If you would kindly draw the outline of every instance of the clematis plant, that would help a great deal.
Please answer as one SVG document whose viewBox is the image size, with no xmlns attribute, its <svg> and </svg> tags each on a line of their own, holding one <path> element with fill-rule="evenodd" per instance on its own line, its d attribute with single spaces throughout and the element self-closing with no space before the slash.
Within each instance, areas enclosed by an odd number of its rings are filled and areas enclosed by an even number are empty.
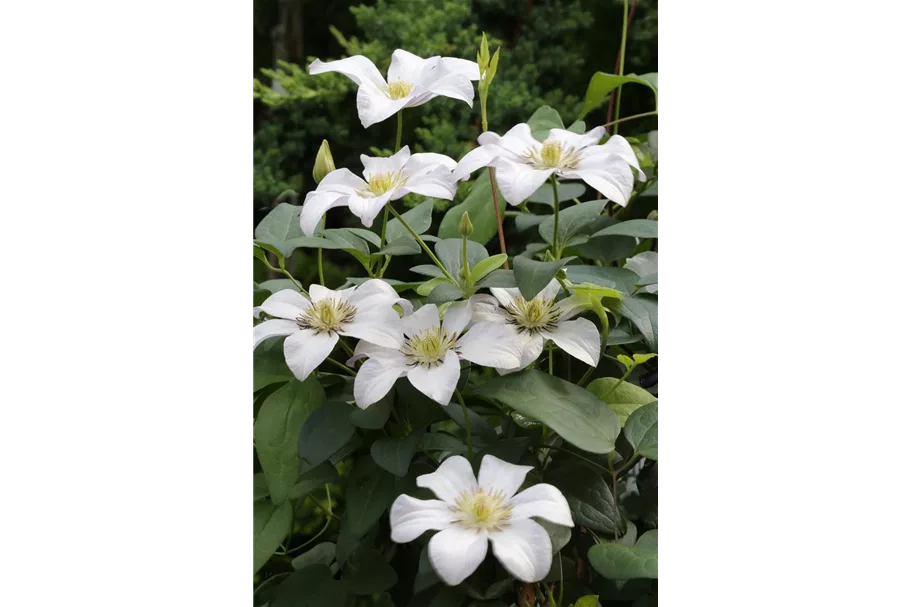
<svg viewBox="0 0 911 607">
<path fill-rule="evenodd" d="M 451 57 L 422 58 L 396 49 L 385 79 L 364 55 L 310 64 L 310 74 L 337 71 L 357 82 L 357 110 L 365 127 L 397 114 L 399 127 L 390 156 L 360 155 L 362 175 L 347 169 L 349 153 L 334 155 L 324 140 L 311 168 L 317 185 L 303 197 L 283 195 L 254 231 L 254 256 L 262 265 L 254 287 L 254 569 L 257 605 L 466 605 L 473 600 L 527 606 L 568 607 L 622 601 L 638 604 L 657 603 L 657 165 L 657 132 L 608 136 L 607 125 L 564 124 L 558 111 L 545 106 L 501 137 L 487 128 L 486 104 L 510 57 L 490 52 L 485 36 L 475 62 Z M 479 74 L 481 143 L 457 161 L 431 150 L 413 154 L 401 141 L 402 112 L 442 95 L 472 103 Z M 583 96 L 586 113 L 605 101 L 603 73 Z M 489 167 L 464 193 L 456 186 L 481 167 Z M 552 204 L 546 215 L 534 213 L 524 201 Z M 389 145 L 361 134 L 365 151 Z M 621 80 L 643 87 L 658 79 L 644 76 Z M 516 208 L 501 214 L 499 194 Z M 639 115 L 616 121 L 631 127 Z M 579 180 L 566 189 L 557 180 Z M 366 276 L 348 270 L 360 264 Z"/>
</svg>

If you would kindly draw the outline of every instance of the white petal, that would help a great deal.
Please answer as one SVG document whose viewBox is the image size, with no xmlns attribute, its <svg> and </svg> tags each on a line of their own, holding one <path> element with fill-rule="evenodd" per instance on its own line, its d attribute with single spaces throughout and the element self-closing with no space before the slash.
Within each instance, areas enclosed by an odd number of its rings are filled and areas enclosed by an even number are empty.
<svg viewBox="0 0 911 607">
<path fill-rule="evenodd" d="M 366 227 L 371 227 L 377 216 L 393 196 L 396 192 L 388 191 L 378 196 L 362 197 L 359 192 L 351 194 L 348 199 L 348 205 L 352 212 L 361 219 L 362 224 Z"/>
<path fill-rule="evenodd" d="M 636 169 L 638 173 L 639 181 L 646 181 L 646 175 L 641 169 L 634 151 L 627 140 L 621 136 L 617 135 L 613 135 L 601 148 L 606 151 L 619 156 L 630 165 Z"/>
<path fill-rule="evenodd" d="M 453 177 L 450 170 L 441 165 L 437 170 L 425 175 L 417 175 L 409 178 L 406 182 L 402 189 L 406 191 L 434 198 L 452 200 L 455 194 L 457 188 L 456 181 Z"/>
<path fill-rule="evenodd" d="M 426 304 L 413 313 L 402 318 L 402 328 L 405 335 L 409 337 L 423 330 L 436 328 L 440 327 L 439 313 L 436 304 Z"/>
<path fill-rule="evenodd" d="M 322 218 L 329 209 L 347 205 L 348 195 L 335 192 L 326 192 L 322 193 L 315 191 L 307 194 L 299 218 L 301 231 L 308 236 L 312 236 L 316 231 Z"/>
<path fill-rule="evenodd" d="M 506 499 L 514 496 L 524 481 L 528 472 L 535 468 L 530 466 L 515 465 L 488 454 L 482 458 L 478 476 L 478 483 L 480 487 L 489 491 L 502 491 Z"/>
<path fill-rule="evenodd" d="M 632 171 L 626 161 L 616 155 L 596 152 L 592 153 L 583 153 L 582 157 L 573 170 L 559 171 L 562 177 L 574 179 L 581 179 L 600 192 L 609 199 L 623 206 L 627 204 L 634 185 Z M 597 150 L 597 148 L 589 148 L 585 151 L 591 150 Z"/>
<path fill-rule="evenodd" d="M 451 505 L 455 504 L 456 499 L 462 492 L 475 490 L 478 486 L 474 473 L 468 460 L 461 456 L 450 456 L 432 473 L 421 475 L 416 478 L 416 486 L 430 489 L 438 498 Z"/>
<path fill-rule="evenodd" d="M 358 307 L 364 307 L 368 308 L 381 302 L 385 302 L 390 306 L 398 300 L 399 296 L 393 287 L 385 281 L 378 279 L 369 279 L 357 286 L 348 299 L 349 302 Z"/>
<path fill-rule="evenodd" d="M 355 401 L 358 407 L 365 409 L 385 396 L 392 388 L 395 382 L 406 369 L 405 360 L 401 354 L 394 350 L 388 349 L 386 355 L 372 357 L 363 364 L 357 372 L 354 383 L 354 391 Z"/>
<path fill-rule="evenodd" d="M 560 348 L 574 357 L 592 366 L 597 366 L 600 356 L 600 335 L 598 330 L 592 322 L 583 318 L 569 321 L 558 322 L 554 330 L 544 333 L 545 337 L 551 339 Z"/>
<path fill-rule="evenodd" d="M 549 572 L 552 562 L 552 547 L 550 539 L 546 531 L 542 526 L 530 519 L 520 519 L 513 522 L 499 531 L 490 533 L 494 555 L 512 575 L 523 582 L 530 583 L 542 580 Z"/>
<path fill-rule="evenodd" d="M 577 134 L 567 130 L 554 128 L 550 130 L 547 139 L 552 141 L 556 141 L 573 148 L 578 151 L 582 148 L 597 144 L 606 133 L 606 129 L 602 126 L 598 126 L 583 134 Z"/>
<path fill-rule="evenodd" d="M 442 326 L 448 331 L 459 335 L 468 325 L 472 318 L 472 307 L 470 299 L 454 302 L 449 306 L 444 314 Z"/>
<path fill-rule="evenodd" d="M 388 82 L 399 80 L 409 83 L 415 83 L 428 61 L 403 49 L 397 49 L 392 54 L 390 65 L 387 74 Z"/>
<path fill-rule="evenodd" d="M 395 355 L 400 355 L 399 349 L 393 349 L 384 347 L 365 341 L 359 341 L 354 350 L 354 357 L 358 360 L 366 357 L 373 358 L 375 357 L 396 358 Z"/>
<path fill-rule="evenodd" d="M 507 202 L 513 205 L 518 205 L 527 199 L 540 187 L 544 184 L 554 171 L 553 169 L 542 170 L 534 169 L 530 165 L 514 161 L 504 157 L 500 157 L 495 162 L 497 184 Z"/>
<path fill-rule="evenodd" d="M 474 87 L 469 79 L 460 74 L 450 72 L 442 71 L 430 80 L 419 80 L 420 84 L 436 95 L 444 96 L 466 102 L 469 106 L 473 106 Z"/>
<path fill-rule="evenodd" d="M 493 145 L 482 145 L 471 150 L 459 161 L 456 167 L 453 171 L 453 177 L 457 180 L 462 180 L 467 178 L 473 172 L 482 167 L 491 165 L 503 152 L 501 148 Z"/>
<path fill-rule="evenodd" d="M 275 336 L 290 335 L 299 330 L 297 323 L 291 320 L 279 319 L 281 320 L 268 320 L 254 326 L 254 348 L 265 339 Z"/>
<path fill-rule="evenodd" d="M 303 295 L 296 291 L 289 289 L 285 289 L 275 293 L 267 298 L 260 307 L 271 316 L 291 320 L 298 318 L 303 312 L 311 307 L 311 303 Z"/>
<path fill-rule="evenodd" d="M 515 155 L 516 159 L 524 155 L 531 149 L 539 150 L 542 144 L 533 137 L 530 127 L 527 123 L 521 123 L 516 125 L 508 131 L 501 137 L 493 132 L 486 132 L 481 134 L 478 139 L 479 143 L 483 145 L 492 144 L 506 150 Z"/>
<path fill-rule="evenodd" d="M 354 191 L 360 189 L 364 189 L 367 185 L 365 181 L 346 168 L 341 168 L 333 171 L 326 175 L 320 183 L 315 191 L 308 193 L 307 198 L 314 194 L 320 193 L 331 192 L 349 194 Z"/>
<path fill-rule="evenodd" d="M 519 519 L 537 517 L 561 525 L 572 527 L 574 524 L 568 502 L 562 493 L 555 486 L 548 484 L 537 484 L 523 491 L 512 497 L 509 502 L 512 507 L 512 519 Z"/>
<path fill-rule="evenodd" d="M 528 335 L 523 343 L 522 355 L 518 369 L 523 369 L 539 358 L 543 350 L 544 338 L 537 333 L 532 335 Z"/>
<path fill-rule="evenodd" d="M 503 288 L 491 287 L 490 290 L 491 294 L 496 298 L 503 307 L 507 307 L 511 305 L 516 297 L 521 297 L 521 294 L 518 288 Z"/>
<path fill-rule="evenodd" d="M 366 128 L 387 119 L 406 106 L 410 98 L 391 100 L 384 91 L 371 86 L 363 86 L 358 89 L 356 101 L 358 113 L 362 125 Z"/>
<path fill-rule="evenodd" d="M 389 173 L 394 173 L 402 170 L 408 163 L 411 156 L 409 146 L 405 145 L 400 150 L 390 157 L 371 157 L 361 154 L 360 159 L 364 167 L 364 174 L 367 179 L 374 175 Z"/>
<path fill-rule="evenodd" d="M 407 176 L 422 175 L 432 173 L 442 166 L 451 171 L 456 168 L 457 164 L 453 159 L 443 154 L 431 153 L 418 153 L 412 155 L 404 166 L 403 171 Z"/>
<path fill-rule="evenodd" d="M 367 58 L 361 55 L 357 55 L 325 63 L 318 59 L 312 62 L 308 69 L 309 74 L 313 75 L 328 72 L 337 72 L 345 75 L 359 85 L 368 83 L 381 88 L 385 87 L 385 82 L 376 66 Z"/>
<path fill-rule="evenodd" d="M 311 301 L 315 303 L 327 298 L 337 296 L 336 292 L 322 285 L 316 284 L 311 284 L 309 291 Z"/>
<path fill-rule="evenodd" d="M 454 519 L 450 506 L 441 500 L 421 500 L 402 494 L 397 497 L 390 509 L 390 518 L 391 538 L 394 542 L 403 543 L 412 541 L 428 530 L 443 530 L 450 526 Z"/>
<path fill-rule="evenodd" d="M 456 344 L 456 348 L 461 358 L 483 366 L 508 369 L 516 367 L 520 364 L 523 345 L 514 332 L 510 331 L 506 326 L 488 322 L 482 322 L 472 326 L 467 333 L 460 338 Z"/>
<path fill-rule="evenodd" d="M 338 332 L 342 335 L 352 337 L 389 348 L 399 348 L 405 343 L 400 324 L 401 320 L 395 311 L 390 307 L 376 307 L 378 308 L 360 310 L 351 322 L 345 324 Z"/>
<path fill-rule="evenodd" d="M 473 81 L 480 80 L 480 73 L 478 64 L 476 62 L 459 58 L 443 57 L 440 61 L 446 70 L 453 73 L 457 73 Z"/>
<path fill-rule="evenodd" d="M 560 291 L 561 287 L 560 283 L 556 279 L 552 279 L 539 293 L 536 297 L 540 297 L 544 300 L 551 301 L 555 298 Z"/>
<path fill-rule="evenodd" d="M 327 358 L 335 346 L 339 338 L 335 332 L 318 332 L 305 328 L 286 338 L 284 344 L 284 352 L 286 363 L 298 380 L 303 382 L 313 370 Z"/>
<path fill-rule="evenodd" d="M 407 376 L 412 385 L 428 397 L 442 405 L 448 405 L 457 386 L 460 374 L 460 368 L 458 356 L 452 351 L 447 351 L 442 363 L 432 367 L 426 367 L 422 365 L 413 366 L 408 372 Z"/>
<path fill-rule="evenodd" d="M 488 534 L 483 531 L 470 530 L 459 526 L 452 526 L 432 536 L 428 546 L 428 553 L 431 564 L 439 577 L 447 584 L 451 586 L 458 585 L 474 572 L 483 561 L 487 553 L 488 545 Z"/>
</svg>

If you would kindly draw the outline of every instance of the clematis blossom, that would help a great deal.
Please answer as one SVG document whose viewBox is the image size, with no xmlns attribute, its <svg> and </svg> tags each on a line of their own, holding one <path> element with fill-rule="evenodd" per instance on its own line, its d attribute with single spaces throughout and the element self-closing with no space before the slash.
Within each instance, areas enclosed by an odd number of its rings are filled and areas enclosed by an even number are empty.
<svg viewBox="0 0 911 607">
<path fill-rule="evenodd" d="M 473 171 L 485 166 L 495 166 L 497 184 L 508 202 L 516 206 L 527 199 L 552 175 L 566 179 L 580 179 L 609 199 L 623 206 L 628 203 L 634 184 L 633 169 L 637 170 L 639 181 L 645 181 L 646 176 L 640 168 L 635 154 L 629 143 L 622 136 L 614 135 L 604 144 L 598 144 L 607 132 L 601 125 L 581 135 L 562 129 L 552 129 L 543 143 L 534 138 L 528 124 L 522 123 L 515 126 L 502 136 L 489 131 L 481 134 L 477 140 L 481 145 L 464 156 L 452 174 L 458 180 L 466 179 Z"/>
<path fill-rule="evenodd" d="M 369 359 L 358 370 L 354 384 L 355 403 L 364 410 L 385 396 L 400 377 L 406 377 L 416 389 L 442 405 L 448 405 L 458 382 L 460 373 L 460 358 L 484 366 L 513 368 L 519 364 L 522 348 L 522 342 L 506 327 L 492 323 L 477 323 L 464 333 L 472 318 L 471 304 L 468 300 L 450 304 L 441 323 L 437 306 L 433 304 L 425 305 L 412 314 L 402 317 L 401 326 L 405 336 L 404 343 L 399 349 L 359 342 L 352 360 L 365 356 Z"/>
<path fill-rule="evenodd" d="M 572 527 L 574 523 L 567 500 L 557 488 L 548 484 L 537 484 L 517 493 L 531 467 L 511 464 L 491 455 L 484 455 L 477 479 L 468 460 L 461 456 L 452 456 L 446 459 L 434 473 L 417 476 L 417 485 L 431 490 L 440 499 L 422 500 L 403 494 L 396 499 L 390 510 L 391 539 L 398 543 L 411 542 L 429 529 L 439 531 L 429 540 L 428 553 L 431 564 L 441 579 L 449 585 L 457 585 L 466 579 L 484 561 L 490 541 L 495 556 L 514 577 L 526 583 L 541 581 L 548 573 L 552 562 L 552 545 L 547 531 L 531 517 L 537 517 L 556 524 Z"/>
<path fill-rule="evenodd" d="M 370 279 L 356 287 L 335 291 L 319 285 L 311 285 L 308 299 L 296 291 L 289 289 L 278 291 L 265 300 L 259 308 L 274 318 L 254 326 L 254 348 L 262 341 L 273 336 L 287 336 L 283 345 L 286 363 L 298 380 L 302 381 L 329 356 L 337 343 L 340 335 L 352 337 L 381 346 L 400 347 L 403 341 L 399 316 L 392 306 L 402 302 L 393 288 L 382 280 Z"/>
<path fill-rule="evenodd" d="M 331 208 L 345 206 L 361 219 L 364 226 L 370 227 L 377 216 L 387 203 L 413 193 L 431 197 L 452 200 L 457 186 L 451 172 L 456 165 L 454 160 L 442 154 L 430 153 L 411 154 L 408 146 L 404 146 L 392 157 L 371 157 L 360 155 L 364 170 L 362 179 L 347 169 L 338 169 L 331 172 L 319 183 L 317 189 L 307 194 L 300 216 L 300 228 L 307 235 L 313 235 L 323 215 Z"/>
<path fill-rule="evenodd" d="M 464 101 L 471 107 L 475 91 L 472 82 L 480 79 L 479 67 L 476 62 L 462 59 L 436 56 L 424 59 L 402 49 L 393 52 L 386 80 L 382 76 L 374 63 L 361 54 L 326 63 L 318 59 L 309 64 L 310 75 L 332 72 L 344 74 L 358 85 L 357 107 L 360 120 L 365 128 L 391 117 L 403 108 L 419 106 L 438 96 L 443 96 Z"/>
</svg>

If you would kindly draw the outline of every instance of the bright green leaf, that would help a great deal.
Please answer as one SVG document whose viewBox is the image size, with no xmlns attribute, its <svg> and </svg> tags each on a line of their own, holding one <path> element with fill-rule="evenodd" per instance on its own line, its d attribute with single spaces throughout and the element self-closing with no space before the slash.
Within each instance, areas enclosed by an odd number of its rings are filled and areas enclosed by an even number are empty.
<svg viewBox="0 0 911 607">
<path fill-rule="evenodd" d="M 600 72 L 596 72 L 590 80 L 588 88 L 586 92 L 583 109 L 580 118 L 584 118 L 589 112 L 598 107 L 606 101 L 611 91 L 626 83 L 635 83 L 647 86 L 653 90 L 655 94 L 656 104 L 657 102 L 657 86 L 647 79 L 630 75 L 622 76 Z"/>
<path fill-rule="evenodd" d="M 633 271 L 621 268 L 578 265 L 566 267 L 567 278 L 574 284 L 590 283 L 616 289 L 628 295 L 634 291 L 638 277 Z"/>
<path fill-rule="evenodd" d="M 601 543 L 591 547 L 588 552 L 589 561 L 594 569 L 601 575 L 607 579 L 614 580 L 624 580 L 640 578 L 658 579 L 658 555 L 657 551 L 637 546 L 632 548 L 615 543 Z"/>
<path fill-rule="evenodd" d="M 501 266 L 507 260 L 508 256 L 504 254 L 498 254 L 481 261 L 471 269 L 471 279 L 473 283 L 476 283 L 489 274 Z"/>
<path fill-rule="evenodd" d="M 434 244 L 434 251 L 451 275 L 458 280 L 462 266 L 462 239 L 460 238 L 442 240 Z M 485 247 L 477 242 L 469 240 L 467 244 L 467 255 L 469 264 L 472 268 L 489 256 Z"/>
<path fill-rule="evenodd" d="M 618 378 L 600 378 L 591 382 L 586 388 L 614 410 L 620 421 L 621 426 L 625 425 L 630 414 L 645 405 L 654 402 L 655 396 L 640 387 L 625 381 L 621 382 Z"/>
</svg>

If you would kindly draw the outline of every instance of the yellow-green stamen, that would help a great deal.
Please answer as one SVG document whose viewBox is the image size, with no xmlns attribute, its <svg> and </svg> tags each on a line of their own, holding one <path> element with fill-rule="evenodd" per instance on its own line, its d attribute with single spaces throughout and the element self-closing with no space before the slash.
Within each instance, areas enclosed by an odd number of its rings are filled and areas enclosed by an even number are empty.
<svg viewBox="0 0 911 607">
<path fill-rule="evenodd" d="M 403 354 L 413 363 L 429 367 L 438 365 L 444 360 L 446 353 L 454 347 L 457 337 L 457 333 L 451 333 L 442 328 L 429 328 L 418 332 L 411 336 L 405 344 L 402 350 Z"/>
<path fill-rule="evenodd" d="M 514 325 L 520 333 L 528 333 L 533 334 L 554 329 L 561 314 L 560 310 L 554 306 L 554 299 L 544 299 L 541 295 L 528 302 L 520 296 L 516 296 L 506 309 L 509 315 L 507 322 Z"/>
<path fill-rule="evenodd" d="M 349 303 L 335 298 L 326 298 L 315 303 L 301 314 L 296 320 L 299 328 L 313 330 L 320 332 L 338 331 L 342 325 L 353 320 L 357 311 L 355 307 Z"/>
<path fill-rule="evenodd" d="M 398 172 L 381 173 L 370 176 L 367 185 L 367 190 L 361 190 L 366 194 L 374 196 L 379 196 L 391 190 L 398 189 L 404 181 L 402 174 L 399 170 Z"/>
<path fill-rule="evenodd" d="M 391 99 L 396 100 L 404 98 L 411 92 L 413 85 L 410 83 L 400 80 L 394 80 L 388 84 L 388 95 Z"/>
<path fill-rule="evenodd" d="M 530 149 L 526 153 L 524 159 L 535 168 L 540 170 L 549 169 L 565 169 L 572 170 L 577 164 L 582 154 L 571 147 L 564 147 L 562 143 L 552 140 L 548 140 L 543 143 L 540 150 Z"/>
<path fill-rule="evenodd" d="M 450 507 L 456 522 L 467 529 L 493 531 L 498 531 L 508 524 L 511 517 L 511 506 L 507 505 L 505 495 L 502 491 L 495 491 L 476 488 L 477 489 L 464 491 L 455 499 L 455 505 Z"/>
</svg>

